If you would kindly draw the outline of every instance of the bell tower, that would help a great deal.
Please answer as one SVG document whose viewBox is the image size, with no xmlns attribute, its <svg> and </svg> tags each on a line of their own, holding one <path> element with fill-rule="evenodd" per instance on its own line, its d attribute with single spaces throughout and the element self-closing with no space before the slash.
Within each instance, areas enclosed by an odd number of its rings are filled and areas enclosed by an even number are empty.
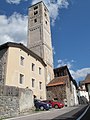
<svg viewBox="0 0 90 120">
<path fill-rule="evenodd" d="M 46 70 L 46 83 L 50 82 L 54 77 L 53 68 L 53 58 L 52 47 L 51 38 L 50 23 L 49 12 L 47 8 L 43 2 L 42 1 L 38 3 L 33 5 L 29 8 L 28 17 L 28 38 L 27 47 L 32 51 L 38 55 L 40 57 L 41 57 L 46 64 L 47 65 Z"/>
</svg>

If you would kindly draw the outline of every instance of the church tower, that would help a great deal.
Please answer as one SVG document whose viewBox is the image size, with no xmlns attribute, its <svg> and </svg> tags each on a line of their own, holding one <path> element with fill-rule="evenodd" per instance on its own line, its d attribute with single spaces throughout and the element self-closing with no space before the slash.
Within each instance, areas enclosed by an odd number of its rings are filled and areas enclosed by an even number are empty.
<svg viewBox="0 0 90 120">
<path fill-rule="evenodd" d="M 28 38 L 27 47 L 32 51 L 38 55 L 40 57 L 41 57 L 46 64 L 47 65 L 46 70 L 46 84 L 51 81 L 54 77 L 53 68 L 53 58 L 52 47 L 51 38 L 50 23 L 49 12 L 47 8 L 43 2 L 42 1 L 38 3 L 33 5 L 29 8 L 28 17 Z"/>
</svg>

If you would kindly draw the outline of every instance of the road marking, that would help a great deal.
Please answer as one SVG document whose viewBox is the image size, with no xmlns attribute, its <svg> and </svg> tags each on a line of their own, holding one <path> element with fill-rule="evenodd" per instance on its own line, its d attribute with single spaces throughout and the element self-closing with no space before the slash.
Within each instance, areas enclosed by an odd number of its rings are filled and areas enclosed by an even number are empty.
<svg viewBox="0 0 90 120">
<path fill-rule="evenodd" d="M 88 108 L 82 113 L 84 114 L 80 114 L 82 115 L 76 120 L 81 120 L 81 119 L 86 113 L 90 106 L 86 107 Z"/>
</svg>

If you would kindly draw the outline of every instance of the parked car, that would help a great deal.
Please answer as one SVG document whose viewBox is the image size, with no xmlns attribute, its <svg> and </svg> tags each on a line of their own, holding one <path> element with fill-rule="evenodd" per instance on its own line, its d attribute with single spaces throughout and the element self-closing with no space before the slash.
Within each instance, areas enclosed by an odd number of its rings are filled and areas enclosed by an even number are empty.
<svg viewBox="0 0 90 120">
<path fill-rule="evenodd" d="M 49 104 L 49 105 L 50 110 L 52 108 L 52 104 L 47 101 L 48 100 L 43 100 L 42 102 Z"/>
<path fill-rule="evenodd" d="M 37 99 L 34 99 L 34 107 L 35 105 L 36 109 L 45 110 L 49 110 L 49 104 L 41 101 Z"/>
<path fill-rule="evenodd" d="M 60 108 L 64 107 L 64 104 L 63 103 L 51 100 L 45 100 L 42 102 L 50 103 L 51 104 L 53 108 Z"/>
</svg>

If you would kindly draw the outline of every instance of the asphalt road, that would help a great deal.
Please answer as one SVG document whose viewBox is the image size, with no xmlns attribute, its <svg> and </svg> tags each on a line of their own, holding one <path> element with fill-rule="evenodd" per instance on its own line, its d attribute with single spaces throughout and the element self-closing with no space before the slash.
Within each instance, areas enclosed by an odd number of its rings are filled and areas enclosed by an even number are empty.
<svg viewBox="0 0 90 120">
<path fill-rule="evenodd" d="M 15 118 L 10 118 L 6 120 L 78 120 L 75 118 L 79 118 L 77 117 L 81 115 L 80 114 L 81 114 L 86 110 L 87 106 L 86 104 L 85 106 L 81 106 L 69 107 L 65 107 L 61 109 L 52 109 L 48 111 L 43 111 L 36 113 L 31 114 L 24 116 L 17 117 Z M 87 112 L 85 117 L 82 118 L 84 119 L 77 119 L 80 120 L 90 120 L 90 108 L 88 107 L 89 108 Z M 79 114 L 77 114 L 78 112 Z"/>
<path fill-rule="evenodd" d="M 52 109 L 49 111 L 43 111 L 36 113 L 24 116 L 17 117 L 15 118 L 10 118 L 6 120 L 48 120 L 46 119 L 50 120 L 56 118 L 56 117 L 69 112 L 74 110 L 75 109 L 79 107 L 63 107 L 65 108 L 57 109 Z"/>
<path fill-rule="evenodd" d="M 90 120 L 90 105 L 89 108 L 86 113 L 81 119 L 82 120 Z"/>
</svg>

